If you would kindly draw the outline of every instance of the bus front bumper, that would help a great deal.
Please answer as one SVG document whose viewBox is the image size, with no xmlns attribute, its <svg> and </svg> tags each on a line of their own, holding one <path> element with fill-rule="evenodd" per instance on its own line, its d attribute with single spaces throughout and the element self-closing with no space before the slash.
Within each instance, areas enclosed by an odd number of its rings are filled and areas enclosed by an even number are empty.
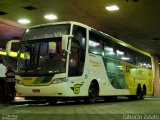
<svg viewBox="0 0 160 120">
<path fill-rule="evenodd" d="M 18 84 L 17 83 L 16 88 L 17 96 L 24 96 L 22 97 L 29 96 L 33 96 L 37 97 L 35 96 L 40 97 L 41 95 L 41 97 L 45 96 L 46 97 L 62 97 L 69 96 L 73 96 L 73 92 L 72 90 L 67 83 L 63 82 L 65 83 L 51 84 L 47 86 L 26 86 Z"/>
</svg>

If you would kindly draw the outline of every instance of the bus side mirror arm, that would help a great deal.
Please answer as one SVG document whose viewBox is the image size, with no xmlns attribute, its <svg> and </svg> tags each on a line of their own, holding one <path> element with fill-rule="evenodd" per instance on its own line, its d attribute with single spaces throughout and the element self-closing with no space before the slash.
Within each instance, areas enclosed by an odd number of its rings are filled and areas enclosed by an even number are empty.
<svg viewBox="0 0 160 120">
<path fill-rule="evenodd" d="M 63 35 L 62 38 L 62 50 L 67 51 L 65 52 L 69 52 L 67 48 L 68 47 L 69 39 L 73 37 L 73 35 Z"/>
<path fill-rule="evenodd" d="M 12 44 L 13 43 L 17 43 L 18 42 L 19 44 L 20 40 L 11 40 L 7 42 L 6 47 L 6 51 L 7 55 L 10 55 Z"/>
</svg>

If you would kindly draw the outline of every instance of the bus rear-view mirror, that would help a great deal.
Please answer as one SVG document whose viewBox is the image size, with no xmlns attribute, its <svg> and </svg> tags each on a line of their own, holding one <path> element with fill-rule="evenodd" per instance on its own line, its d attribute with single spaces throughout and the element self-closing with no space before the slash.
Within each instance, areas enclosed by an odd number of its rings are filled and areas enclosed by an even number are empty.
<svg viewBox="0 0 160 120">
<path fill-rule="evenodd" d="M 19 40 L 11 40 L 7 42 L 6 47 L 6 51 L 7 55 L 10 55 L 11 50 L 13 45 L 13 43 L 19 43 L 21 41 Z"/>
<path fill-rule="evenodd" d="M 62 50 L 67 51 L 67 49 L 69 38 L 74 37 L 70 35 L 63 35 L 62 38 Z"/>
</svg>

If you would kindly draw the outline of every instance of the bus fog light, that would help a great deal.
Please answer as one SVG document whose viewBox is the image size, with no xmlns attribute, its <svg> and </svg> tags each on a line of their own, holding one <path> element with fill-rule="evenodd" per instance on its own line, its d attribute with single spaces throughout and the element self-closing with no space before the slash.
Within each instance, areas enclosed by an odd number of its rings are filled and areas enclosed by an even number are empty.
<svg viewBox="0 0 160 120">
<path fill-rule="evenodd" d="M 58 83 L 67 82 L 67 78 L 65 77 L 63 78 L 58 78 L 54 79 L 51 83 L 54 84 Z"/>
</svg>

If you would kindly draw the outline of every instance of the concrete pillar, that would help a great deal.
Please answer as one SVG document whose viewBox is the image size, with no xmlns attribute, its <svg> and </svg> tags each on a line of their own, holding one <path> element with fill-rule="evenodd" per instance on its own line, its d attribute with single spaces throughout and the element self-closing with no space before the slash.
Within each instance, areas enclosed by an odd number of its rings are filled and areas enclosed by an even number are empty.
<svg viewBox="0 0 160 120">
<path fill-rule="evenodd" d="M 159 87 L 160 89 L 159 84 L 160 76 L 160 72 L 159 68 L 160 70 L 159 65 L 159 58 L 157 56 L 153 56 L 152 59 L 152 63 L 153 77 L 153 93 L 154 91 L 153 95 L 155 96 L 159 96 Z"/>
</svg>

